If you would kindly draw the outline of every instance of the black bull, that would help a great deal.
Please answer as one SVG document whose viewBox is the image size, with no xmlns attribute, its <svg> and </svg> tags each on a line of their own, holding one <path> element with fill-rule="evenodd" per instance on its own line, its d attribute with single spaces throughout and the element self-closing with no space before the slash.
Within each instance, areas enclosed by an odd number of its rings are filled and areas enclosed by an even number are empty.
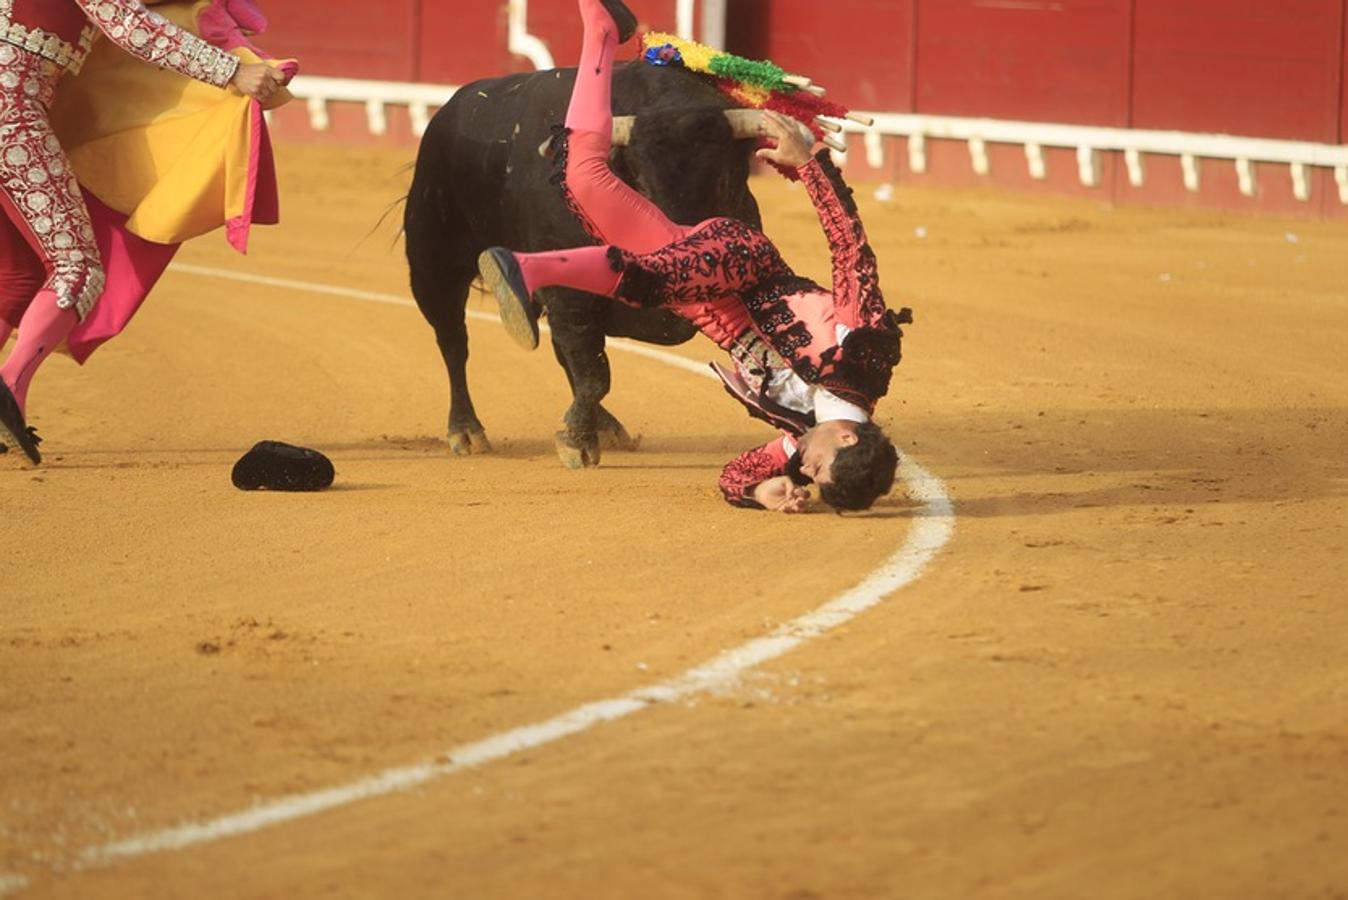
<svg viewBox="0 0 1348 900">
<path fill-rule="evenodd" d="M 594 244 L 565 205 L 550 162 L 538 149 L 564 117 L 576 70 L 563 69 L 484 80 L 464 86 L 434 117 L 421 143 L 405 214 L 406 246 L 414 300 L 434 330 L 450 379 L 449 443 L 455 454 L 488 452 L 491 448 L 471 398 L 466 377 L 468 350 L 465 310 L 479 252 L 494 244 L 531 252 Z M 616 67 L 613 88 L 615 113 L 638 116 L 628 147 L 615 147 L 610 163 L 621 178 L 649 197 L 674 221 L 691 225 L 714 216 L 728 216 L 761 226 L 757 205 L 747 186 L 752 143 L 736 139 L 721 111 L 731 104 L 714 86 L 684 70 L 634 63 Z M 597 464 L 601 437 L 617 446 L 632 445 L 627 432 L 601 403 L 610 390 L 610 367 L 605 351 L 605 336 L 626 337 L 667 346 L 686 342 L 696 331 L 684 320 L 664 310 L 637 310 L 610 300 L 566 289 L 545 294 L 554 352 L 570 383 L 573 400 L 555 437 L 560 458 L 571 468 Z"/>
</svg>

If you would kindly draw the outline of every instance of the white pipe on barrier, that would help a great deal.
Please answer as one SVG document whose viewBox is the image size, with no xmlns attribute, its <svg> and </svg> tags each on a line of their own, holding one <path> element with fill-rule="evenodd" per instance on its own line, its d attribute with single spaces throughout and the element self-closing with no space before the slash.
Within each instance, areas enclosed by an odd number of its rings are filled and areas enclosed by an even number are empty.
<svg viewBox="0 0 1348 900">
<path fill-rule="evenodd" d="M 1216 134 L 1142 130 L 1048 123 L 887 113 L 873 113 L 874 128 L 886 134 L 902 136 L 922 134 L 927 138 L 963 140 L 978 138 L 988 142 L 1018 144 L 1036 142 L 1042 145 L 1068 148 L 1088 146 L 1098 150 L 1122 151 L 1133 148 L 1141 152 L 1174 155 L 1190 154 L 1201 157 L 1232 160 L 1246 158 L 1267 162 L 1321 166 L 1348 165 L 1348 146 L 1343 146 Z M 845 131 L 864 133 L 867 129 L 855 123 L 844 122 Z"/>
<path fill-rule="evenodd" d="M 701 43 L 718 50 L 725 50 L 727 19 L 727 11 L 726 0 L 703 0 L 703 7 L 701 20 Z"/>
<path fill-rule="evenodd" d="M 694 32 L 695 24 L 695 10 L 696 0 L 677 0 L 676 9 L 676 33 L 678 37 L 692 41 L 697 40 Z"/>
<path fill-rule="evenodd" d="M 1183 181 L 1186 190 L 1193 193 L 1199 192 L 1201 188 L 1201 173 L 1199 160 L 1194 154 L 1186 153 L 1180 156 Z"/>
<path fill-rule="evenodd" d="M 981 168 L 976 148 L 990 142 L 1027 146 L 1032 144 L 1077 149 L 1080 181 L 1090 187 L 1099 183 L 1094 157 L 1101 151 L 1123 151 L 1132 185 L 1139 188 L 1146 182 L 1140 154 L 1180 156 L 1186 190 L 1199 191 L 1201 159 L 1228 160 L 1240 166 L 1240 161 L 1282 164 L 1290 167 L 1294 197 L 1305 203 L 1312 198 L 1308 166 L 1348 168 L 1348 146 L 1213 134 L 1142 130 L 1017 121 L 884 113 L 875 113 L 874 132 L 909 138 L 910 169 L 919 174 L 926 170 L 926 139 L 962 140 L 970 145 L 975 171 Z M 871 130 L 855 122 L 843 122 L 846 132 L 866 134 Z M 1348 187 L 1339 179 L 1339 200 L 1348 206 Z M 1249 196 L 1255 194 L 1252 181 Z"/>
<path fill-rule="evenodd" d="M 444 105 L 459 88 L 453 86 L 403 82 L 386 82 L 313 76 L 297 76 L 288 88 L 295 97 L 305 100 L 310 118 L 310 126 L 318 132 L 330 129 L 329 102 L 361 103 L 365 106 L 368 126 L 372 134 L 381 135 L 387 132 L 386 106 L 408 106 L 414 134 L 420 138 L 429 122 L 430 110 Z"/>
<path fill-rule="evenodd" d="M 528 0 L 510 0 L 509 9 L 508 48 L 511 53 L 525 56 L 534 66 L 536 70 L 555 69 L 555 62 L 546 44 L 536 36 L 528 33 Z"/>
<path fill-rule="evenodd" d="M 855 118 L 874 121 L 872 128 L 852 119 L 840 122 L 843 132 L 864 135 L 867 164 L 878 169 L 885 165 L 884 137 L 907 137 L 909 169 L 920 175 L 928 169 L 927 141 L 934 139 L 964 141 L 969 145 L 971 165 L 985 172 L 989 166 L 986 144 L 997 143 L 1024 146 L 1031 175 L 1037 179 L 1046 177 L 1044 148 L 1075 149 L 1081 183 L 1092 186 L 1099 184 L 1099 153 L 1123 152 L 1130 185 L 1142 188 L 1147 174 L 1143 154 L 1179 156 L 1187 190 L 1199 190 L 1201 159 L 1228 160 L 1236 166 L 1242 194 L 1255 195 L 1254 165 L 1258 163 L 1288 165 L 1296 198 L 1304 202 L 1311 200 L 1310 167 L 1333 167 L 1340 200 L 1348 206 L 1348 146 L 1227 135 L 892 113 L 858 113 Z M 292 94 L 307 102 L 312 128 L 322 131 L 331 126 L 327 106 L 331 102 L 364 103 L 371 132 L 381 135 L 387 129 L 386 105 L 409 106 L 414 133 L 423 133 L 432 111 L 445 103 L 458 90 L 456 86 L 307 76 L 298 76 L 291 85 Z M 686 5 L 690 24 L 695 0 L 680 0 L 680 10 Z M 528 9 L 522 0 L 513 0 L 512 11 Z"/>
</svg>

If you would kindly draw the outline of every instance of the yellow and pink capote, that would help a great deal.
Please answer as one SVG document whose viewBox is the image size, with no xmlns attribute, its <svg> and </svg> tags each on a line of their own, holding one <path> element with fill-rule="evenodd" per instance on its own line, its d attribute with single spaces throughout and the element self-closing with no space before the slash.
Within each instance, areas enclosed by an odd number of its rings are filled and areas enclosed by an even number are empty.
<svg viewBox="0 0 1348 900">
<path fill-rule="evenodd" d="M 223 227 L 231 246 L 244 253 L 252 224 L 274 224 L 280 219 L 274 163 L 261 103 L 232 90 L 223 90 L 141 62 L 107 41 L 97 41 L 79 74 L 64 78 L 51 111 L 52 121 L 84 191 L 108 276 L 107 288 L 89 316 L 68 338 L 69 353 L 82 363 L 99 344 L 120 333 L 158 280 L 181 243 Z M 251 63 L 268 62 L 292 77 L 299 68 L 294 60 L 279 60 L 254 45 L 249 38 L 265 30 L 267 22 L 251 0 L 198 0 L 149 3 L 160 16 Z M 283 89 L 267 106 L 274 109 L 293 98 Z"/>
</svg>

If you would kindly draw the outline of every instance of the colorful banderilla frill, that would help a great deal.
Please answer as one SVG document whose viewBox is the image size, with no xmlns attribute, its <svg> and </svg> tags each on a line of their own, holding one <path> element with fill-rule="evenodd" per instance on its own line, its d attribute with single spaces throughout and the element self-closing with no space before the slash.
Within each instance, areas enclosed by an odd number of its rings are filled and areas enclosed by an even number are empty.
<svg viewBox="0 0 1348 900">
<path fill-rule="evenodd" d="M 818 118 L 846 119 L 853 115 L 848 107 L 824 98 L 819 90 L 812 87 L 809 79 L 792 74 L 770 61 L 751 60 L 666 33 L 651 32 L 644 35 L 645 59 L 650 64 L 660 66 L 680 66 L 713 79 L 720 90 L 740 108 L 771 110 L 792 117 L 806 126 L 819 141 L 825 138 L 827 129 L 819 123 Z M 789 177 L 794 177 L 794 172 L 783 172 Z"/>
</svg>

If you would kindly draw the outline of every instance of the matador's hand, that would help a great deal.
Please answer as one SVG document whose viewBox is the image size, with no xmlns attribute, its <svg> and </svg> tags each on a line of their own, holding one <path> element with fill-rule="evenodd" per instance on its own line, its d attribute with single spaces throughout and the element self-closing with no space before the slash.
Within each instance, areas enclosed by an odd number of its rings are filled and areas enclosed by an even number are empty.
<svg viewBox="0 0 1348 900">
<path fill-rule="evenodd" d="M 788 476 L 778 476 L 759 483 L 753 490 L 753 499 L 768 510 L 791 514 L 801 513 L 807 510 L 810 497 L 808 489 L 795 485 Z"/>
<path fill-rule="evenodd" d="M 266 104 L 284 84 L 284 75 L 277 69 L 264 63 L 240 63 L 231 82 L 232 86 L 244 94 Z"/>
<path fill-rule="evenodd" d="M 758 158 L 792 169 L 799 168 L 810 162 L 814 143 L 814 136 L 806 127 L 796 120 L 772 111 L 764 111 L 761 134 L 771 141 L 775 142 L 775 146 L 761 149 L 757 151 Z"/>
</svg>

